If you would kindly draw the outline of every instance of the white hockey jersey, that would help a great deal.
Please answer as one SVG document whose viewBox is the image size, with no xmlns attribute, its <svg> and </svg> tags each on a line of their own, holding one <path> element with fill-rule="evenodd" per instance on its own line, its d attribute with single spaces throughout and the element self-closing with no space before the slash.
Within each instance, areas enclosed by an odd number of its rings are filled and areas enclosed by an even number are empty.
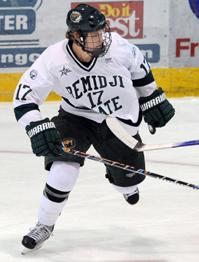
<svg viewBox="0 0 199 262">
<path fill-rule="evenodd" d="M 154 80 L 149 66 L 141 52 L 137 47 L 121 37 L 116 33 L 112 33 L 112 43 L 106 55 L 102 57 L 95 58 L 89 63 L 83 63 L 77 59 L 71 47 L 70 42 L 66 39 L 55 44 L 47 48 L 27 71 L 23 75 L 19 82 L 14 95 L 14 105 L 16 118 L 22 126 L 26 126 L 32 121 L 42 120 L 42 118 L 39 107 L 52 90 L 62 97 L 61 104 L 62 109 L 72 114 L 84 117 L 100 123 L 109 115 L 115 116 L 122 120 L 128 120 L 128 125 L 132 127 L 131 133 L 136 134 L 139 124 L 139 105 L 138 100 L 139 96 L 149 96 L 156 88 L 156 84 Z"/>
</svg>

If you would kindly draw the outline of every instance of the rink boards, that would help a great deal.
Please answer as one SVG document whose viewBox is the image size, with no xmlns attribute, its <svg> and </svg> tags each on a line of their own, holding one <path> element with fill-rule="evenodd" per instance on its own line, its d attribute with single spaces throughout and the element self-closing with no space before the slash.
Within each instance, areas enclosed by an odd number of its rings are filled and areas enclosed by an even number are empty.
<svg viewBox="0 0 199 262">
<path fill-rule="evenodd" d="M 174 97 L 195 96 L 199 96 L 199 68 L 155 68 L 152 70 L 157 83 L 157 85 L 163 87 L 168 97 Z M 0 101 L 12 101 L 15 88 L 17 83 L 21 77 L 22 73 L 7 73 L 3 74 L 0 74 Z M 47 100 L 51 101 L 60 99 L 55 93 L 51 93 Z"/>
</svg>

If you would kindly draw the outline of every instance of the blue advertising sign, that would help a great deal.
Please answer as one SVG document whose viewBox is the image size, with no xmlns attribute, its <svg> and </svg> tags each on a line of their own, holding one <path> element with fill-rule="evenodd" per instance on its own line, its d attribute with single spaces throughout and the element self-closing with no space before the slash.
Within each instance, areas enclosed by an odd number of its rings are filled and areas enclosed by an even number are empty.
<svg viewBox="0 0 199 262">
<path fill-rule="evenodd" d="M 6 48 L 0 49 L 0 68 L 28 67 L 32 65 L 32 64 L 46 48 L 45 47 L 41 47 L 39 48 Z M 140 44 L 136 46 L 138 46 L 144 54 L 147 59 L 148 62 L 153 63 L 159 62 L 160 58 L 160 46 L 157 44 Z"/>
<path fill-rule="evenodd" d="M 36 19 L 36 15 L 34 10 L 30 9 L 24 9 L 6 10 L 2 10 L 1 8 L 0 13 L 0 35 L 11 35 L 26 34 L 30 34 L 35 31 Z"/>
<path fill-rule="evenodd" d="M 38 0 L 0 0 L 0 7 L 33 7 L 37 4 Z M 40 3 L 43 0 L 39 0 Z"/>
<path fill-rule="evenodd" d="M 31 66 L 34 62 L 45 49 L 47 47 L 40 47 L 40 39 L 33 34 L 36 30 L 36 12 L 43 2 L 43 0 L 0 0 L 0 36 L 2 36 L 0 42 L 0 68 L 18 68 L 27 67 Z M 23 35 L 34 35 L 28 39 L 29 38 L 23 38 Z M 14 37 L 10 40 L 10 36 Z"/>
<path fill-rule="evenodd" d="M 39 55 L 46 49 L 41 47 L 39 48 L 14 48 L 0 49 L 0 68 L 24 67 L 28 67 L 32 65 L 32 64 L 39 56 Z"/>
<path fill-rule="evenodd" d="M 141 50 L 144 54 L 146 58 L 149 63 L 156 63 L 160 61 L 160 45 L 158 44 L 136 44 Z"/>
<path fill-rule="evenodd" d="M 189 3 L 192 11 L 199 20 L 199 0 L 189 0 Z"/>
</svg>

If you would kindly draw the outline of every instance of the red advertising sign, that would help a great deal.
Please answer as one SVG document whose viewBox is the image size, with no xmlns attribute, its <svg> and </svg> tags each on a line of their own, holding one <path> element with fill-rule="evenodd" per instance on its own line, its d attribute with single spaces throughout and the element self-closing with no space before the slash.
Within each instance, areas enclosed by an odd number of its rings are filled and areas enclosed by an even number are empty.
<svg viewBox="0 0 199 262">
<path fill-rule="evenodd" d="M 199 52 L 199 42 L 195 42 L 193 41 L 189 38 L 179 38 L 177 39 L 176 40 L 176 57 L 186 56 L 188 55 L 190 57 L 196 57 L 197 52 Z"/>
<path fill-rule="evenodd" d="M 134 1 L 124 1 L 116 2 L 112 1 L 104 2 L 98 2 L 86 3 L 100 10 L 106 17 L 110 24 L 111 30 L 116 32 L 118 33 L 123 37 L 127 39 L 139 38 L 143 38 L 143 13 L 144 1 L 142 0 L 138 0 Z M 72 8 L 73 8 L 80 3 L 78 2 L 74 2 L 70 4 Z"/>
</svg>

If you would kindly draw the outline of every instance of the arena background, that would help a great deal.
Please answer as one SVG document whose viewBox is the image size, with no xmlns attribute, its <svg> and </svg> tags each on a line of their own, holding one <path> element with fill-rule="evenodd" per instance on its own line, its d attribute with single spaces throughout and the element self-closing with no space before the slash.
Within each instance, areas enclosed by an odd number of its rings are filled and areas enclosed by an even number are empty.
<svg viewBox="0 0 199 262">
<path fill-rule="evenodd" d="M 163 87 L 169 97 L 199 96 L 199 0 L 149 0 L 119 1 L 115 0 L 113 1 L 86 1 L 98 8 L 106 15 L 110 23 L 112 30 L 117 32 L 122 36 L 140 47 L 150 63 L 158 85 Z M 0 0 L 0 101 L 11 101 L 15 87 L 21 75 L 35 60 L 43 51 L 48 46 L 64 38 L 66 27 L 65 20 L 66 14 L 70 8 L 76 4 L 84 1 L 54 0 Z M 51 94 L 47 100 L 55 100 L 59 98 L 55 94 Z"/>
</svg>

